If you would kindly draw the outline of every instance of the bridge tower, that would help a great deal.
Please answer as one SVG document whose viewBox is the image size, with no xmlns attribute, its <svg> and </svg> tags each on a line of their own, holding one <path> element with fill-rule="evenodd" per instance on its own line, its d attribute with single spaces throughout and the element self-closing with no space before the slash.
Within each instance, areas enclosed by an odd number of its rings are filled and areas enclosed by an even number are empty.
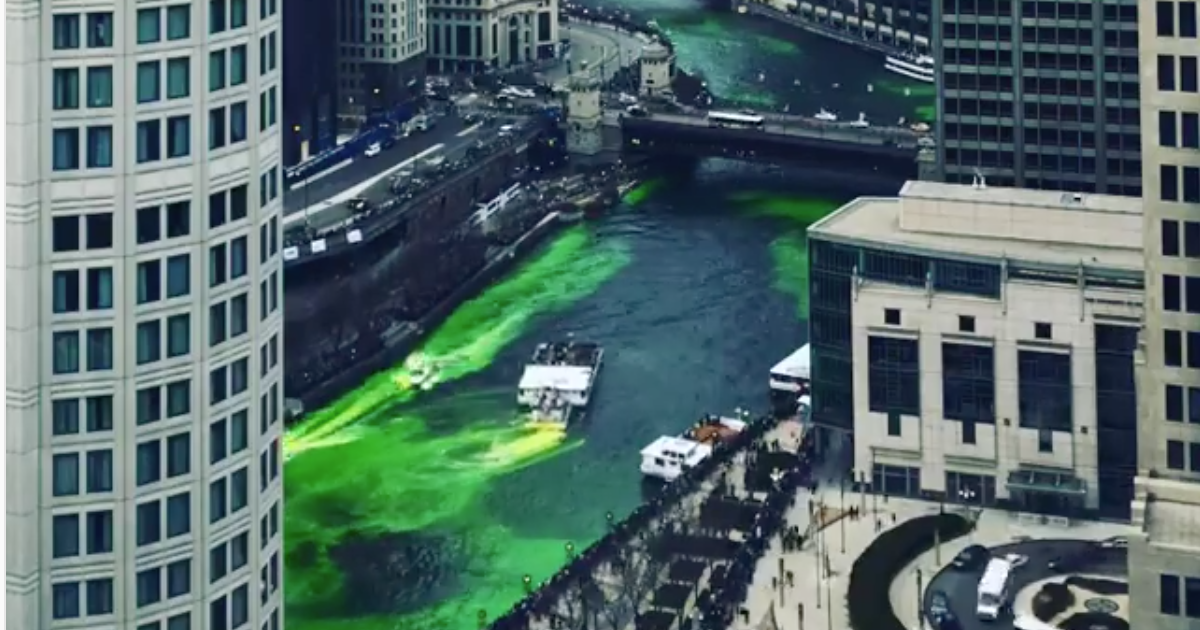
<svg viewBox="0 0 1200 630">
<path fill-rule="evenodd" d="M 603 111 L 601 105 L 600 82 L 588 72 L 582 72 L 570 77 L 566 122 L 567 126 L 566 135 L 568 153 L 592 156 L 602 152 Z"/>
<path fill-rule="evenodd" d="M 644 47 L 640 59 L 640 95 L 652 97 L 658 96 L 671 90 L 672 70 L 674 60 L 670 51 L 660 43 L 655 42 Z"/>
</svg>

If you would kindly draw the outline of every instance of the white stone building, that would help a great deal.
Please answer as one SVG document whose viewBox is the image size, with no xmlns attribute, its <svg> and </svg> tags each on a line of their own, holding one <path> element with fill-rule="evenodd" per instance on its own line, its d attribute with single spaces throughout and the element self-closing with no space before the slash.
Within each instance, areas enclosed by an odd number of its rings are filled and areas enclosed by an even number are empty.
<svg viewBox="0 0 1200 630">
<path fill-rule="evenodd" d="M 504 68 L 556 57 L 559 45 L 558 0 L 429 0 L 429 28 L 428 51 L 431 71 L 439 73 L 468 72 L 481 72 L 489 68 Z"/>
<path fill-rule="evenodd" d="M 859 198 L 810 228 L 815 421 L 853 432 L 855 477 L 886 493 L 1011 506 L 1024 511 L 1070 514 L 1119 511 L 1132 494 L 1133 464 L 1131 446 L 1137 440 L 1133 358 L 1143 301 L 1140 199 L 910 182 L 897 198 Z M 851 372 L 837 372 L 841 359 L 850 359 Z M 840 422 L 847 411 L 852 425 Z"/>
<path fill-rule="evenodd" d="M 1143 535 L 1131 540 L 1129 552 L 1131 627 L 1176 630 L 1196 627 L 1200 613 L 1200 74 L 1197 57 L 1200 52 L 1200 19 L 1194 2 L 1139 0 L 1138 22 L 1142 129 L 1141 159 L 1142 163 L 1147 302 L 1139 367 L 1139 474 L 1133 518 Z"/>
<path fill-rule="evenodd" d="M 6 262 L 6 474 L 6 627 L 25 630 L 64 628 L 136 628 L 140 630 L 279 630 L 282 626 L 282 313 L 280 121 L 281 0 L 218 0 L 139 3 L 16 0 L 6 6 L 7 67 Z"/>
</svg>

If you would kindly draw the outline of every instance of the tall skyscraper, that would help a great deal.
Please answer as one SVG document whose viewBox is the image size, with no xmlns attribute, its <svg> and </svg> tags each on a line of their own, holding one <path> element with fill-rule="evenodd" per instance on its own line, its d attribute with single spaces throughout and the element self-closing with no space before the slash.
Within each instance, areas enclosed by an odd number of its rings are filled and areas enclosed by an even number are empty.
<svg viewBox="0 0 1200 630">
<path fill-rule="evenodd" d="M 970 183 L 977 169 L 992 185 L 1137 196 L 1141 195 L 1141 148 L 1139 134 L 1137 0 L 1093 2 L 1018 0 L 938 0 L 935 4 L 934 53 L 940 68 L 938 88 L 938 166 L 947 183 Z"/>
<path fill-rule="evenodd" d="M 282 626 L 281 332 L 280 0 L 169 0 L 157 3 L 9 2 L 6 13 L 8 83 L 6 192 L 7 412 L 7 627 L 34 630 L 63 627 L 151 630 L 276 630 Z"/>
<path fill-rule="evenodd" d="M 426 63 L 426 0 L 337 0 L 337 18 L 339 115 L 343 128 L 354 129 L 370 115 L 383 114 L 405 106 L 423 94 Z"/>
<path fill-rule="evenodd" d="M 323 151 L 336 146 L 338 89 L 337 31 L 330 26 L 336 23 L 337 3 L 326 0 L 292 0 L 283 16 L 285 37 L 282 42 L 283 100 L 284 106 L 283 165 L 293 166 Z"/>
<path fill-rule="evenodd" d="M 1192 0 L 1139 0 L 1141 91 L 1143 142 L 1146 310 L 1139 373 L 1139 424 L 1143 439 L 1139 440 L 1137 491 L 1134 504 L 1134 520 L 1144 534 L 1130 542 L 1131 622 L 1132 627 L 1169 629 L 1189 627 L 1200 608 L 1200 450 L 1200 81 L 1197 3 Z"/>
</svg>

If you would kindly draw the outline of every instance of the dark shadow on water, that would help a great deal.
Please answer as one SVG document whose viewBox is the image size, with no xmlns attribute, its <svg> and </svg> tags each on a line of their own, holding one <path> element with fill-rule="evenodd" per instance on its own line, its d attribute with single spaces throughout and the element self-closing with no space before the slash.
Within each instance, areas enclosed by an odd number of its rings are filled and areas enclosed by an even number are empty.
<svg viewBox="0 0 1200 630">
<path fill-rule="evenodd" d="M 353 534 L 330 550 L 330 555 L 344 576 L 345 608 L 348 616 L 362 616 L 376 614 L 403 614 L 416 612 L 454 595 L 460 586 L 459 578 L 467 566 L 467 555 L 461 536 L 420 533 L 404 533 L 369 537 Z"/>
</svg>

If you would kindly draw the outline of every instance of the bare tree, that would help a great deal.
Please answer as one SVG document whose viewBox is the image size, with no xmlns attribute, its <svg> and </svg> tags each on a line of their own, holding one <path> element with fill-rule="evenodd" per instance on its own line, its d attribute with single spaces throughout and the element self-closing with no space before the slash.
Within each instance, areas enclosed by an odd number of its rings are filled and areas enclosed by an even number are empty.
<svg viewBox="0 0 1200 630">
<path fill-rule="evenodd" d="M 579 575 L 572 578 L 565 586 L 558 599 L 557 616 L 561 622 L 560 629 L 565 630 L 588 630 L 590 620 L 594 614 L 594 603 L 589 600 L 589 585 L 594 586 L 591 576 L 585 575 Z"/>
<path fill-rule="evenodd" d="M 608 571 L 601 585 L 605 601 L 599 612 L 598 616 L 608 630 L 620 630 L 628 626 L 634 620 L 642 602 L 658 582 L 658 568 L 651 555 L 643 544 L 629 544 L 607 564 Z"/>
</svg>

